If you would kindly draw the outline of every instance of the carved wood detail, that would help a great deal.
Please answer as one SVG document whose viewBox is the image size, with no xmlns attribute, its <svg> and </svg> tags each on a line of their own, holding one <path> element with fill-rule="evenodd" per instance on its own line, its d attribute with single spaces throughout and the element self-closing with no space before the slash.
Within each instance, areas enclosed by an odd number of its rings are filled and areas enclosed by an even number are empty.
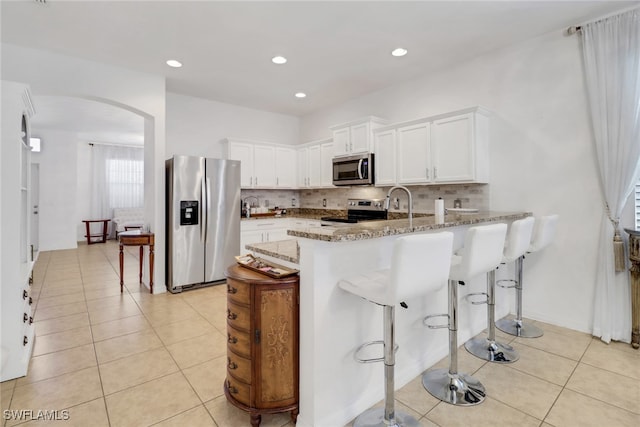
<svg viewBox="0 0 640 427">
<path fill-rule="evenodd" d="M 629 234 L 629 258 L 631 262 L 630 270 L 632 313 L 632 332 L 631 343 L 633 347 L 637 349 L 640 348 L 640 234 L 631 230 L 626 230 Z"/>
</svg>

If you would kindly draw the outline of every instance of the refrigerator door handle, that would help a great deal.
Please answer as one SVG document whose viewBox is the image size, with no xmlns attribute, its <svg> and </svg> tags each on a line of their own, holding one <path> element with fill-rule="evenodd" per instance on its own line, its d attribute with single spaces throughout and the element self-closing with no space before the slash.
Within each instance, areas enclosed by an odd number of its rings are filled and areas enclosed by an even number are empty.
<svg viewBox="0 0 640 427">
<path fill-rule="evenodd" d="M 201 219 L 200 223 L 201 229 L 200 228 L 201 241 L 204 242 L 206 237 L 206 220 L 207 220 L 206 216 L 207 214 L 205 206 L 206 200 L 206 183 L 204 175 L 201 180 L 201 200 L 200 204 L 201 208 Z"/>
<path fill-rule="evenodd" d="M 206 242 L 208 238 L 209 216 L 211 208 L 211 182 L 210 178 L 207 177 L 205 181 L 206 185 L 206 209 L 204 229 L 205 229 L 204 236 L 204 241 Z"/>
</svg>

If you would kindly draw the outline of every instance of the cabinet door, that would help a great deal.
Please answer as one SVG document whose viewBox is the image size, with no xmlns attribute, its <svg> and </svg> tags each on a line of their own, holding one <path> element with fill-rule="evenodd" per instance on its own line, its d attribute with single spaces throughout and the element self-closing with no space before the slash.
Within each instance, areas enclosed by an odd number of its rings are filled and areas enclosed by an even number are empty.
<svg viewBox="0 0 640 427">
<path fill-rule="evenodd" d="M 332 180 L 333 182 L 333 163 L 332 161 L 334 156 L 333 143 L 325 143 L 320 145 L 320 186 L 325 187 L 333 187 Z"/>
<path fill-rule="evenodd" d="M 310 147 L 308 151 L 309 169 L 309 187 L 320 187 L 322 178 L 321 175 L 321 145 L 315 145 Z"/>
<path fill-rule="evenodd" d="M 375 153 L 375 186 L 396 185 L 396 131 L 392 129 L 381 132 L 374 133 Z"/>
<path fill-rule="evenodd" d="M 254 183 L 253 187 L 258 188 L 272 188 L 276 187 L 276 160 L 275 147 L 271 146 L 255 145 L 254 148 Z"/>
<path fill-rule="evenodd" d="M 348 126 L 344 128 L 338 129 L 333 131 L 333 136 L 334 152 L 336 156 L 342 155 L 350 153 L 350 130 Z"/>
<path fill-rule="evenodd" d="M 309 186 L 309 176 L 308 153 L 308 148 L 304 147 L 297 150 L 297 186 L 300 188 L 305 188 Z"/>
<path fill-rule="evenodd" d="M 298 306 L 297 295 L 293 284 L 289 285 L 255 286 L 253 305 L 256 318 L 254 337 L 255 346 L 256 398 L 256 407 L 263 408 L 274 408 L 294 404 L 297 398 L 296 388 L 298 367 L 297 351 L 298 329 Z"/>
<path fill-rule="evenodd" d="M 241 241 L 240 246 L 240 253 L 245 254 L 248 250 L 244 247 L 248 244 L 259 243 L 264 243 L 264 236 L 263 231 L 259 230 L 251 230 L 249 231 L 242 231 L 240 238 Z"/>
<path fill-rule="evenodd" d="M 273 229 L 266 232 L 266 241 L 268 242 L 272 242 L 290 239 L 294 239 L 296 237 L 290 236 L 287 233 L 287 228 L 282 228 L 278 229 Z"/>
<path fill-rule="evenodd" d="M 350 129 L 350 143 L 349 147 L 351 153 L 360 153 L 367 152 L 371 151 L 370 126 L 370 122 L 360 124 L 351 126 Z"/>
<path fill-rule="evenodd" d="M 229 142 L 229 159 L 234 160 L 239 160 L 241 163 L 241 188 L 251 188 L 253 185 L 254 169 L 253 144 L 237 142 Z"/>
<path fill-rule="evenodd" d="M 296 185 L 296 150 L 282 147 L 277 147 L 275 151 L 276 179 L 276 186 L 280 188 L 294 188 Z"/>
<path fill-rule="evenodd" d="M 431 141 L 434 182 L 442 182 L 471 181 L 475 178 L 474 163 L 473 122 L 473 114 L 466 114 L 433 121 L 431 129 Z"/>
<path fill-rule="evenodd" d="M 397 129 L 398 159 L 398 183 L 403 184 L 415 184 L 432 182 L 432 172 L 430 166 L 430 123 L 419 123 L 419 124 L 403 127 Z"/>
</svg>

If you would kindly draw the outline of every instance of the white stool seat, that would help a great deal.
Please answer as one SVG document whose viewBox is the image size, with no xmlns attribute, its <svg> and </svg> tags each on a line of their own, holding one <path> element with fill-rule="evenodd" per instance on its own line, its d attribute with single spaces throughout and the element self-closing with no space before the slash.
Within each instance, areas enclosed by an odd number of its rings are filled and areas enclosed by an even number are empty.
<svg viewBox="0 0 640 427">
<path fill-rule="evenodd" d="M 481 274 L 493 271 L 499 265 L 502 255 L 507 226 L 503 224 L 491 224 L 491 225 L 472 227 L 466 233 L 463 249 L 452 255 L 449 276 L 449 311 L 448 315 L 449 339 L 449 368 L 428 370 L 422 377 L 423 386 L 429 393 L 441 400 L 455 405 L 468 406 L 479 404 L 485 399 L 485 389 L 481 382 L 467 374 L 458 372 L 457 345 L 457 331 L 458 323 L 457 304 L 458 296 L 457 291 L 458 283 L 466 281 Z"/>
<path fill-rule="evenodd" d="M 346 291 L 361 297 L 376 304 L 383 305 L 395 305 L 395 301 L 389 300 L 387 291 L 390 281 L 390 269 L 380 270 L 344 279 L 339 282 L 339 287 Z"/>
<path fill-rule="evenodd" d="M 453 235 L 450 231 L 431 234 L 424 234 L 399 237 L 394 243 L 390 269 L 373 271 L 340 280 L 337 284 L 341 289 L 372 302 L 383 306 L 384 324 L 384 340 L 361 344 L 360 349 L 371 344 L 384 344 L 384 357 L 379 359 L 355 359 L 361 362 L 384 361 L 385 377 L 385 408 L 376 408 L 365 411 L 354 422 L 354 427 L 377 426 L 400 426 L 411 427 L 421 425 L 413 416 L 395 409 L 394 391 L 395 344 L 395 304 L 436 291 L 444 286 L 449 272 L 453 241 Z"/>
<path fill-rule="evenodd" d="M 537 218 L 526 218 L 534 223 L 531 232 L 531 236 L 529 242 L 519 242 L 517 252 L 515 249 L 508 257 L 505 249 L 505 257 L 508 261 L 515 260 L 516 266 L 516 277 L 515 281 L 516 297 L 516 319 L 510 319 L 505 318 L 498 320 L 495 324 L 497 328 L 506 333 L 520 337 L 527 338 L 536 338 L 543 335 L 543 330 L 532 324 L 523 322 L 522 310 L 523 308 L 522 300 L 523 272 L 523 262 L 525 253 L 529 253 L 538 251 L 550 244 L 554 237 L 557 227 L 558 215 L 554 214 Z M 520 256 L 516 256 L 519 252 Z"/>
<path fill-rule="evenodd" d="M 535 221 L 534 217 L 529 217 L 512 222 L 505 244 L 502 262 L 504 264 L 513 262 L 525 254 L 529 250 Z"/>
</svg>

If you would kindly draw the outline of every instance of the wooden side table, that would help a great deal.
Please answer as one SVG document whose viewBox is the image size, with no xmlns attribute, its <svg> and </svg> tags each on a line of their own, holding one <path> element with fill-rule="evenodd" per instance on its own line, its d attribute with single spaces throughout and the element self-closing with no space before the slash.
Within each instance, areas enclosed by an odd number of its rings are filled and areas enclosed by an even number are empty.
<svg viewBox="0 0 640 427">
<path fill-rule="evenodd" d="M 629 256 L 631 263 L 630 269 L 631 277 L 631 292 L 632 314 L 632 330 L 631 343 L 632 347 L 636 349 L 640 348 L 640 232 L 632 229 L 624 229 L 629 235 Z"/>
<path fill-rule="evenodd" d="M 105 243 L 107 239 L 108 221 L 109 223 L 110 219 L 100 219 L 98 220 L 85 220 L 81 221 L 86 224 L 85 225 L 86 232 L 85 236 L 87 239 L 87 244 L 101 243 Z M 102 228 L 102 233 L 91 233 L 91 223 L 99 223 L 101 222 L 103 223 Z M 91 240 L 95 238 L 97 240 Z"/>
<path fill-rule="evenodd" d="M 149 264 L 150 268 L 149 277 L 150 293 L 153 293 L 153 280 L 154 258 L 154 233 L 137 230 L 133 231 L 127 231 L 119 233 L 118 237 L 119 241 L 119 259 L 120 281 L 121 294 L 123 291 L 123 263 L 124 261 L 123 246 L 139 246 L 139 280 L 142 284 L 143 254 L 144 256 L 143 248 L 145 245 L 149 245 Z"/>
</svg>

